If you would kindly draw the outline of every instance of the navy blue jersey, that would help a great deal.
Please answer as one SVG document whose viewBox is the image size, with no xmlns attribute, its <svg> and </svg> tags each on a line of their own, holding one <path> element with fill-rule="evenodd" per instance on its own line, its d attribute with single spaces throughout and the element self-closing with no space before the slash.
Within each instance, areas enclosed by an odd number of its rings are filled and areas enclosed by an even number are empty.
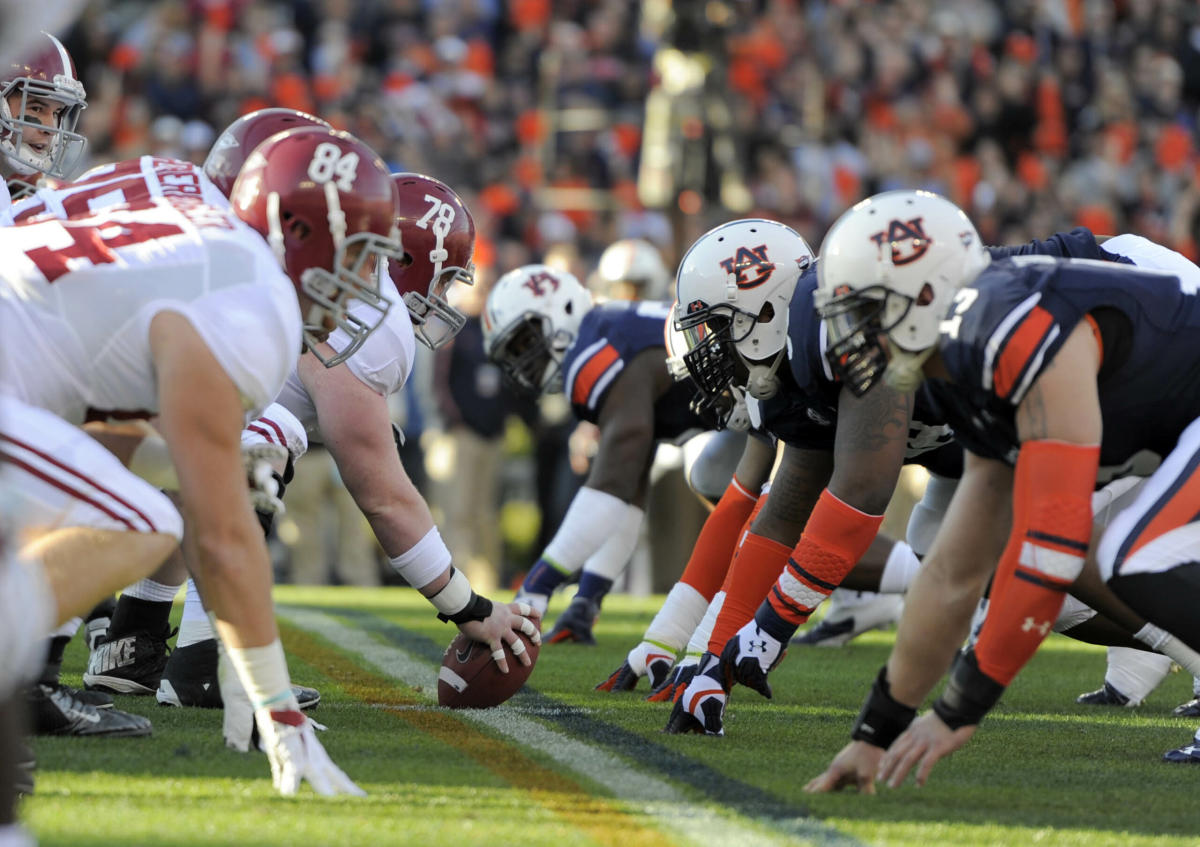
<svg viewBox="0 0 1200 847">
<path fill-rule="evenodd" d="M 665 368 L 666 354 L 664 326 L 671 309 L 670 303 L 650 301 L 636 302 L 621 301 L 596 305 L 583 317 L 576 339 L 563 358 L 564 390 L 577 417 L 596 424 L 610 390 L 627 364 L 645 350 L 657 348 L 661 353 Z M 673 440 L 690 430 L 713 428 L 689 409 L 691 386 L 687 381 L 676 383 L 654 403 L 654 434 L 656 439 Z"/>
<path fill-rule="evenodd" d="M 1121 468 L 1144 450 L 1161 457 L 1170 452 L 1182 430 L 1200 414 L 1200 308 L 1195 285 L 1170 274 L 1140 270 L 1120 263 L 1056 259 L 1044 256 L 1023 256 L 994 262 L 971 285 L 959 292 L 941 331 L 940 351 L 953 382 L 931 381 L 931 390 L 964 446 L 982 456 L 1015 464 L 1019 443 L 1016 436 L 1015 411 L 1031 385 L 1048 366 L 1076 325 L 1088 315 L 1101 340 L 1103 361 L 1097 378 L 1103 425 L 1100 463 L 1107 469 Z"/>
<path fill-rule="evenodd" d="M 1086 228 L 1080 227 L 1066 233 L 1057 233 L 1044 240 L 1035 240 L 1018 246 L 994 247 L 987 248 L 993 260 L 1026 255 L 1044 255 L 1059 258 L 1086 259 L 1133 264 L 1128 258 L 1106 250 L 1098 244 L 1092 232 Z"/>
<path fill-rule="evenodd" d="M 763 427 L 789 445 L 810 449 L 832 450 L 834 446 L 841 383 L 833 375 L 825 355 L 828 342 L 825 325 L 816 312 L 813 299 L 817 283 L 815 262 L 800 278 L 790 304 L 787 342 L 789 373 L 781 375 L 782 388 L 776 397 L 762 403 Z M 952 443 L 952 432 L 945 419 L 932 404 L 926 391 L 917 391 L 905 463 L 921 464 L 939 475 L 954 477 L 961 475 L 961 449 Z"/>
</svg>

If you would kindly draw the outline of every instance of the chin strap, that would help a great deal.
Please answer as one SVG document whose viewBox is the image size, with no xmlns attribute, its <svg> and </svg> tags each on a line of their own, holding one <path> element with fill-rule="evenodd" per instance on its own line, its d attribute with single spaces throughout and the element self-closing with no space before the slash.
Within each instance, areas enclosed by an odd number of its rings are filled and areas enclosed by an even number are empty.
<svg viewBox="0 0 1200 847">
<path fill-rule="evenodd" d="M 891 355 L 885 371 L 885 379 L 889 386 L 898 392 L 907 393 L 915 391 L 920 385 L 924 378 L 922 369 L 924 364 L 931 356 L 936 348 L 930 347 L 923 351 L 916 353 L 894 349 Z"/>
<path fill-rule="evenodd" d="M 786 354 L 786 348 L 779 351 L 770 365 L 752 364 L 747 363 L 749 371 L 746 388 L 747 393 L 752 397 L 759 400 L 770 399 L 779 391 L 780 383 L 776 373 Z"/>
</svg>

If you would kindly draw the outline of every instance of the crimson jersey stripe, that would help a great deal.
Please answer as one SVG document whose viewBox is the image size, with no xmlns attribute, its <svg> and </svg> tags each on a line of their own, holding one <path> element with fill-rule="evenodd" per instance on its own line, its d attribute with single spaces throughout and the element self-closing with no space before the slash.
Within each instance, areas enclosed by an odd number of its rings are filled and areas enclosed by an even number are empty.
<svg viewBox="0 0 1200 847">
<path fill-rule="evenodd" d="M 573 404 L 585 406 L 597 383 L 600 379 L 620 358 L 618 351 L 610 344 L 606 344 L 589 359 L 587 363 L 581 367 L 573 383 L 571 399 Z"/>
<path fill-rule="evenodd" d="M 269 443 L 276 443 L 277 440 L 274 434 L 265 428 L 257 425 L 257 423 L 252 423 L 246 428 L 250 431 L 260 435 Z"/>
<path fill-rule="evenodd" d="M 280 444 L 285 447 L 287 447 L 288 441 L 280 425 L 268 418 L 264 417 L 257 418 L 257 420 L 270 426 L 278 436 Z"/>
<path fill-rule="evenodd" d="M 50 476 L 14 455 L 0 450 L 0 459 L 16 467 L 58 489 L 72 497 L 88 504 L 124 525 L 131 531 L 139 531 L 128 518 L 118 514 L 112 509 L 80 490 L 69 486 L 63 482 Z M 156 531 L 151 524 L 151 531 Z"/>
<path fill-rule="evenodd" d="M 1004 399 L 1011 395 L 1024 370 L 1040 347 L 1043 340 L 1054 324 L 1054 319 L 1050 312 L 1039 306 L 1034 306 L 1011 334 L 995 365 L 993 375 L 993 383 L 997 395 Z"/>
<path fill-rule="evenodd" d="M 0 440 L 9 442 L 73 476 L 111 498 L 141 518 L 153 533 L 158 531 L 151 520 L 135 505 L 111 490 L 105 487 L 89 477 L 49 455 L 5 433 L 0 433 Z M 131 529 L 135 528 L 130 524 Z"/>
</svg>

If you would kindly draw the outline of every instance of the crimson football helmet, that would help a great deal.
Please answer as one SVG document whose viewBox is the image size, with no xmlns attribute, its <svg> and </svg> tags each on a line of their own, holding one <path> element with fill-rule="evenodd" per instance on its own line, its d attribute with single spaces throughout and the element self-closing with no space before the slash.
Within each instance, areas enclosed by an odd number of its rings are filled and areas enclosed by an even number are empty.
<svg viewBox="0 0 1200 847">
<path fill-rule="evenodd" d="M 268 138 L 280 132 L 301 127 L 318 127 L 331 128 L 331 124 L 320 118 L 297 110 L 286 108 L 265 108 L 243 115 L 230 124 L 217 139 L 202 166 L 204 173 L 225 196 L 229 197 L 238 174 L 245 161 L 257 146 Z"/>
<path fill-rule="evenodd" d="M 234 183 L 230 199 L 235 214 L 264 236 L 309 310 L 305 316 L 305 341 L 312 352 L 329 368 L 348 359 L 382 322 L 391 303 L 377 290 L 381 263 L 403 255 L 396 223 L 397 193 L 386 166 L 370 148 L 350 134 L 320 127 L 302 127 L 274 135 L 251 152 Z M 348 335 L 351 342 L 334 356 L 328 358 L 317 349 L 331 321 Z M 364 304 L 351 310 L 356 300 Z"/>
<path fill-rule="evenodd" d="M 474 266 L 472 260 L 475 241 L 475 226 L 472 216 L 455 191 L 437 179 L 416 173 L 398 173 L 392 175 L 399 195 L 398 220 L 404 252 L 403 260 L 390 262 L 391 276 L 410 314 L 416 336 L 431 349 L 436 349 L 451 340 L 465 324 L 466 316 L 448 303 L 445 296 L 453 283 L 474 284 Z"/>
<path fill-rule="evenodd" d="M 39 174 L 65 179 L 78 162 L 86 146 L 86 139 L 75 130 L 81 113 L 86 106 L 86 92 L 77 75 L 72 58 L 58 39 L 44 32 L 32 39 L 34 43 L 27 58 L 10 64 L 0 70 L 0 169 L 7 177 L 15 177 L 14 195 L 31 192 L 34 186 L 26 178 Z M 62 105 L 57 113 L 54 104 Z"/>
</svg>

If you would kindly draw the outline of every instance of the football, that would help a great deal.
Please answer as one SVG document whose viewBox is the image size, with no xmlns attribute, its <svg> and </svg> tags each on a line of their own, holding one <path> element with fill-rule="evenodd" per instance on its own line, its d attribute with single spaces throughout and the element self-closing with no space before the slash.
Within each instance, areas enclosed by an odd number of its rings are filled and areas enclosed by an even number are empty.
<svg viewBox="0 0 1200 847">
<path fill-rule="evenodd" d="M 525 666 L 513 654 L 509 645 L 505 642 L 504 649 L 509 669 L 507 674 L 502 673 L 492 658 L 487 645 L 470 639 L 460 632 L 455 637 L 445 651 L 438 676 L 438 704 L 450 708 L 487 708 L 496 706 L 508 700 L 524 685 L 536 664 L 540 646 L 532 643 L 525 634 L 519 634 L 532 661 L 529 666 Z"/>
</svg>

